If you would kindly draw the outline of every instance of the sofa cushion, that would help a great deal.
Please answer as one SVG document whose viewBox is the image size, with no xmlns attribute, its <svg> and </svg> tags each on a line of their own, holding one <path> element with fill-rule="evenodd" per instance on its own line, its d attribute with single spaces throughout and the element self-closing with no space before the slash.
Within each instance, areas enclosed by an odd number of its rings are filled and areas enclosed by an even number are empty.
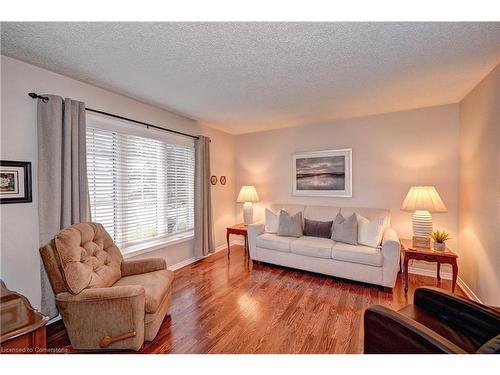
<svg viewBox="0 0 500 375">
<path fill-rule="evenodd" d="M 165 269 L 156 271 L 128 276 L 126 276 L 117 281 L 113 286 L 135 285 L 142 286 L 145 290 L 145 311 L 148 313 L 155 313 L 158 309 L 162 302 L 169 292 L 175 274 L 169 270 Z"/>
<path fill-rule="evenodd" d="M 330 259 L 331 257 L 332 247 L 334 243 L 331 239 L 316 237 L 307 236 L 303 236 L 293 241 L 290 246 L 292 252 L 297 254 L 304 255 L 312 257 Z"/>
<path fill-rule="evenodd" d="M 381 267 L 383 262 L 383 257 L 379 248 L 375 248 L 362 245 L 352 245 L 340 242 L 336 242 L 332 248 L 331 254 L 331 258 L 335 260 L 348 262 L 353 263 L 365 264 L 367 265 Z"/>
<path fill-rule="evenodd" d="M 120 251 L 102 225 L 95 223 L 82 223 L 73 225 L 62 230 L 55 236 L 54 240 L 56 256 L 67 290 L 76 295 L 86 288 L 108 287 L 114 284 L 121 276 L 121 263 L 123 259 Z"/>
<path fill-rule="evenodd" d="M 292 237 L 279 236 L 275 234 L 269 233 L 264 233 L 256 238 L 256 244 L 258 247 L 285 252 L 290 252 L 290 243 L 296 238 Z"/>
</svg>

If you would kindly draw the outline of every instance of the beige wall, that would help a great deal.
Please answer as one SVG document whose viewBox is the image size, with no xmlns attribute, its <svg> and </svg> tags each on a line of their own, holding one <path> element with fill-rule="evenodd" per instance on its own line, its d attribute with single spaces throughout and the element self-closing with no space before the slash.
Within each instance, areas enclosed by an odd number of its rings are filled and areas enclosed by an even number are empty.
<svg viewBox="0 0 500 375">
<path fill-rule="evenodd" d="M 262 217 L 262 207 L 270 202 L 317 204 L 390 208 L 392 215 L 392 223 L 402 238 L 411 236 L 411 213 L 400 211 L 400 206 L 410 185 L 435 185 L 448 209 L 448 213 L 433 215 L 435 228 L 444 229 L 450 232 L 453 239 L 449 245 L 456 247 L 458 211 L 458 104 L 442 106 L 366 117 L 320 125 L 291 128 L 241 135 L 236 138 L 237 185 L 254 184 L 262 201 L 256 209 L 256 217 Z M 294 152 L 346 148 L 353 148 L 353 198 L 343 198 L 295 197 L 291 195 L 291 156 Z M 241 205 L 237 211 L 237 219 L 241 219 Z"/>
<path fill-rule="evenodd" d="M 27 92 L 50 93 L 69 97 L 83 101 L 90 107 L 160 125 L 194 134 L 202 133 L 211 137 L 212 174 L 227 175 L 228 182 L 224 188 L 218 185 L 213 189 L 216 246 L 225 244 L 225 227 L 234 221 L 235 172 L 234 159 L 234 136 L 198 124 L 192 120 L 129 98 L 19 61 L 1 55 L 1 99 L 0 155 L 1 159 L 31 161 L 33 170 L 33 203 L 0 205 L 1 235 L 0 243 L 1 259 L 0 277 L 5 281 L 9 288 L 25 294 L 36 307 L 40 307 L 40 290 L 37 194 L 37 167 L 36 102 L 27 96 Z M 161 256 L 166 258 L 169 264 L 174 264 L 193 257 L 193 245 L 191 240 L 142 256 Z"/>
<path fill-rule="evenodd" d="M 500 64 L 495 69 L 482 80 L 460 103 L 460 156 L 459 205 L 460 212 L 459 221 L 459 234 L 460 276 L 483 303 L 500 306 Z"/>
</svg>

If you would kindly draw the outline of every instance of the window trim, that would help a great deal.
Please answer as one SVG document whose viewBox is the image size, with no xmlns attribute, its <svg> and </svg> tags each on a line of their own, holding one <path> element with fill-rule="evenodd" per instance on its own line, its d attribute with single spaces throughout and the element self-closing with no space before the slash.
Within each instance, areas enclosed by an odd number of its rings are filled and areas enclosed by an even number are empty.
<svg viewBox="0 0 500 375">
<path fill-rule="evenodd" d="M 135 257 L 139 255 L 148 253 L 171 247 L 175 245 L 194 240 L 194 231 L 190 231 L 191 233 L 182 237 L 174 238 L 170 238 L 165 241 L 158 241 L 150 240 L 144 243 L 128 247 L 126 252 L 122 252 L 123 259 L 127 259 Z"/>
</svg>

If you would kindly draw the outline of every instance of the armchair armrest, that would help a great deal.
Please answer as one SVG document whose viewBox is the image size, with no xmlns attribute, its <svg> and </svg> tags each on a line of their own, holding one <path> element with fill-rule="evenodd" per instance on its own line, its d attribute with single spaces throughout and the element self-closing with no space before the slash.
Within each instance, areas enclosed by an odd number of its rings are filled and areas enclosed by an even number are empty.
<svg viewBox="0 0 500 375">
<path fill-rule="evenodd" d="M 57 294 L 56 303 L 62 317 L 72 345 L 75 349 L 84 350 L 90 350 L 101 349 L 103 340 L 108 336 L 112 339 L 105 349 L 130 349 L 139 350 L 144 340 L 145 291 L 142 286 L 131 285 L 103 288 L 95 288 L 85 289 L 80 293 L 76 295 L 66 292 Z M 117 336 L 120 340 L 114 341 Z"/>
<path fill-rule="evenodd" d="M 147 258 L 149 259 L 144 259 L 124 261 L 121 264 L 121 268 L 122 276 L 126 276 L 138 274 L 145 273 L 166 269 L 167 265 L 164 258 Z"/>
<path fill-rule="evenodd" d="M 433 287 L 421 287 L 416 289 L 414 296 L 414 304 L 432 314 L 449 325 L 456 327 L 479 347 L 494 337 L 500 334 L 500 313 L 494 309 L 476 302 L 457 296 L 447 291 Z"/>
<path fill-rule="evenodd" d="M 252 224 L 247 225 L 248 237 L 248 241 L 249 251 L 251 259 L 256 259 L 256 239 L 257 237 L 265 232 L 265 225 L 263 221 Z"/>
<path fill-rule="evenodd" d="M 465 351 L 450 341 L 437 334 L 423 325 L 383 306 L 376 305 L 369 308 L 365 311 L 364 318 L 364 353 L 370 354 L 377 353 L 400 353 L 404 354 L 427 353 L 465 353 Z"/>
</svg>

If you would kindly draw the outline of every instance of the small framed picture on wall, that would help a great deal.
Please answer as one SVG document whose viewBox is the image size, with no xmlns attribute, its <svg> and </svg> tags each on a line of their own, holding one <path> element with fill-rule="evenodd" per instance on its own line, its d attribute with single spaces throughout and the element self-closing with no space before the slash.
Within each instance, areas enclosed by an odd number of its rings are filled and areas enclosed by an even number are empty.
<svg viewBox="0 0 500 375">
<path fill-rule="evenodd" d="M 13 161 L 0 160 L 0 204 L 17 203 L 23 203 L 32 202 L 32 191 L 31 166 L 31 162 Z"/>
</svg>

